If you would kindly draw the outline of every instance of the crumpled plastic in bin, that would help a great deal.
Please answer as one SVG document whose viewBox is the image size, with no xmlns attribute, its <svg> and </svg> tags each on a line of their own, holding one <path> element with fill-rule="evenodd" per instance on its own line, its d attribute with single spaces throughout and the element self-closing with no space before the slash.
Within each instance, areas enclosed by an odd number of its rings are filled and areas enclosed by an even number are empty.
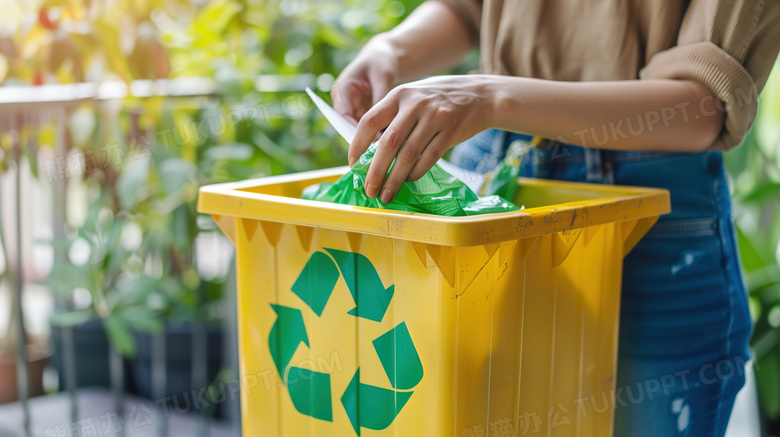
<svg viewBox="0 0 780 437">
<path fill-rule="evenodd" d="M 519 209 L 516 205 L 496 195 L 479 197 L 463 182 L 445 171 L 437 165 L 417 181 L 403 183 L 396 197 L 387 205 L 377 198 L 369 198 L 365 193 L 364 185 L 368 169 L 376 150 L 376 144 L 372 144 L 353 167 L 335 182 L 325 182 L 307 187 L 302 194 L 303 199 L 377 208 L 381 208 L 446 216 L 463 216 L 514 211 Z"/>
<path fill-rule="evenodd" d="M 480 196 L 488 194 L 501 196 L 505 198 L 513 199 L 518 189 L 518 180 L 521 170 L 522 159 L 532 148 L 539 144 L 540 138 L 536 137 L 530 141 L 518 140 L 513 141 L 508 148 L 504 158 L 486 175 L 485 180 L 479 192 Z"/>
</svg>

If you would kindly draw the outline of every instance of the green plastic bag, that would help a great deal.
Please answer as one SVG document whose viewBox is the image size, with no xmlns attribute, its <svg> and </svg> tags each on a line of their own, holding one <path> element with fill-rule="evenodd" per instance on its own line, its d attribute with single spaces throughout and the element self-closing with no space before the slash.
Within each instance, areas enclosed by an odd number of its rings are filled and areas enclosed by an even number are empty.
<svg viewBox="0 0 780 437">
<path fill-rule="evenodd" d="M 480 190 L 480 195 L 488 194 L 501 196 L 505 198 L 513 199 L 517 193 L 518 185 L 517 181 L 520 175 L 522 159 L 524 155 L 538 143 L 538 139 L 534 139 L 533 141 L 529 142 L 518 140 L 513 141 L 510 145 L 505 156 L 491 172 L 487 174 L 485 182 Z"/>
<path fill-rule="evenodd" d="M 464 183 L 436 165 L 418 181 L 403 183 L 396 197 L 387 205 L 377 198 L 369 198 L 365 193 L 364 185 L 369 166 L 376 150 L 376 144 L 372 144 L 353 167 L 334 183 L 327 182 L 307 187 L 302 194 L 303 199 L 329 202 L 350 205 L 424 213 L 446 216 L 463 216 L 513 211 L 520 209 L 516 205 L 496 195 L 479 197 Z"/>
</svg>

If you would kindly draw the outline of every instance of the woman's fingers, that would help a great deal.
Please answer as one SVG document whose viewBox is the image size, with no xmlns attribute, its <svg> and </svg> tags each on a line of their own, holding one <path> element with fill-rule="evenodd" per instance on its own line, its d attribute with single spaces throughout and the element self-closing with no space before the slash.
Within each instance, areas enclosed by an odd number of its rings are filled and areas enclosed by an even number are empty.
<svg viewBox="0 0 780 437">
<path fill-rule="evenodd" d="M 396 159 L 388 177 L 384 184 L 380 198 L 385 203 L 391 202 L 395 197 L 403 184 L 418 161 L 423 152 L 437 133 L 436 131 L 427 120 L 423 119 L 418 122 L 410 135 L 396 155 Z"/>
<path fill-rule="evenodd" d="M 370 197 L 375 197 L 379 194 L 391 165 L 398 154 L 412 133 L 417 123 L 417 118 L 416 113 L 409 111 L 402 111 L 395 118 L 382 135 L 377 144 L 376 152 L 371 163 L 366 179 L 366 194 Z"/>
<path fill-rule="evenodd" d="M 365 192 L 371 198 L 379 196 L 384 203 L 390 202 L 397 194 L 404 182 L 418 180 L 434 166 L 456 139 L 466 138 L 489 127 L 491 106 L 486 105 L 483 83 L 472 78 L 450 77 L 428 79 L 394 88 L 365 113 L 359 121 L 356 133 L 349 150 L 349 162 L 353 167 L 379 133 L 385 130 L 380 139 L 366 178 Z M 370 99 L 378 99 L 385 91 L 380 84 L 390 85 L 389 78 L 375 73 L 371 80 Z"/>
<path fill-rule="evenodd" d="M 353 166 L 374 140 L 378 133 L 385 128 L 391 123 L 398 113 L 398 103 L 395 99 L 388 97 L 379 102 L 365 113 L 360 119 L 358 123 L 356 132 L 349 149 L 348 156 L 349 165 Z"/>
<path fill-rule="evenodd" d="M 419 179 L 429 171 L 442 157 L 448 149 L 450 135 L 445 131 L 443 131 L 438 133 L 433 137 L 428 145 L 422 152 L 419 158 L 406 179 L 406 181 L 415 181 Z"/>
</svg>

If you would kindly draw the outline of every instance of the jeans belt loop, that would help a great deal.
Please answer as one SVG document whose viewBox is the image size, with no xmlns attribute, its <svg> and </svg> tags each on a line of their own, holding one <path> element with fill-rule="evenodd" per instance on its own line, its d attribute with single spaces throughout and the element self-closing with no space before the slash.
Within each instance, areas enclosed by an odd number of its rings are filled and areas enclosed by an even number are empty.
<svg viewBox="0 0 780 437">
<path fill-rule="evenodd" d="M 596 183 L 600 183 L 604 180 L 604 175 L 602 163 L 602 151 L 599 149 L 584 147 L 584 153 L 586 168 L 586 178 L 587 182 Z"/>
</svg>

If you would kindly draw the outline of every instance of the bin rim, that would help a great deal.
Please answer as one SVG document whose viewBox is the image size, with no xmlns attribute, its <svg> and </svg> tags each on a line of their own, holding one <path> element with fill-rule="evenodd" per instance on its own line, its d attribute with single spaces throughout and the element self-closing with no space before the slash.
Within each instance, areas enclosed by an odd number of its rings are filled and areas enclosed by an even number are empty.
<svg viewBox="0 0 780 437">
<path fill-rule="evenodd" d="M 609 223 L 643 219 L 655 219 L 671 211 L 669 192 L 665 189 L 562 181 L 532 178 L 519 178 L 520 186 L 597 193 L 601 197 L 522 209 L 518 211 L 470 216 L 450 217 L 419 213 L 344 205 L 248 191 L 252 189 L 310 180 L 312 184 L 322 181 L 334 179 L 344 174 L 350 167 L 345 166 L 334 168 L 201 186 L 199 193 L 197 212 L 213 215 L 218 222 L 223 216 L 331 229 L 362 234 L 376 235 L 416 242 L 450 246 L 475 246 L 529 238 Z"/>
</svg>

